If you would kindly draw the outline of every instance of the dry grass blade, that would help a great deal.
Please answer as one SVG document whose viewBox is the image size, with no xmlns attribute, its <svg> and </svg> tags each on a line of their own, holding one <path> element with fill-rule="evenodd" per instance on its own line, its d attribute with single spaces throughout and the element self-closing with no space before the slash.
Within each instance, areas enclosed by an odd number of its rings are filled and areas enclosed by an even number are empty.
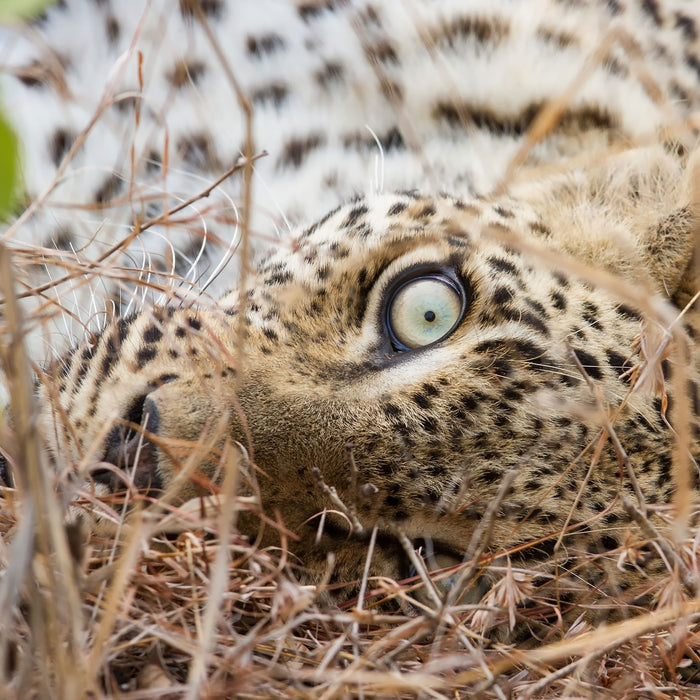
<svg viewBox="0 0 700 700">
<path fill-rule="evenodd" d="M 84 662 L 82 651 L 83 622 L 78 582 L 62 513 L 53 489 L 54 480 L 52 472 L 41 450 L 41 441 L 34 415 L 33 381 L 29 371 L 30 365 L 24 348 L 22 315 L 14 295 L 14 277 L 11 254 L 4 242 L 0 244 L 0 287 L 5 298 L 0 356 L 9 387 L 14 431 L 17 442 L 16 462 L 21 468 L 21 479 L 14 479 L 21 484 L 24 497 L 28 503 L 27 512 L 28 522 L 34 524 L 31 596 L 29 604 L 32 634 L 44 643 L 36 648 L 44 653 L 34 659 L 47 691 L 55 685 L 64 697 L 78 697 L 91 690 L 82 671 Z M 64 605 L 56 606 L 55 600 L 63 601 Z"/>
</svg>

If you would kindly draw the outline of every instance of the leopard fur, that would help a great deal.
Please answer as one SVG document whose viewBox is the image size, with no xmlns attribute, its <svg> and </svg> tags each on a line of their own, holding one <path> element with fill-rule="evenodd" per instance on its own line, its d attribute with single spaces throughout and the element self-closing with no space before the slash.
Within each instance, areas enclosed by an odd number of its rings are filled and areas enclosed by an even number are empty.
<svg viewBox="0 0 700 700">
<path fill-rule="evenodd" d="M 367 564 L 369 539 L 376 539 L 369 562 L 369 575 L 400 580 L 408 575 L 406 539 L 455 563 L 474 553 L 476 528 L 489 517 L 488 563 L 508 562 L 536 576 L 531 600 L 552 611 L 581 604 L 594 611 L 602 595 L 644 607 L 653 606 L 662 574 L 679 565 L 634 517 L 645 512 L 660 539 L 671 538 L 680 485 L 698 489 L 697 320 L 693 306 L 677 319 L 698 288 L 694 260 L 698 175 L 690 119 L 700 97 L 700 16 L 683 3 L 569 3 L 429 5 L 303 3 L 283 8 L 292 20 L 217 2 L 201 5 L 219 33 L 240 15 L 259 29 L 254 35 L 242 21 L 229 55 L 248 53 L 245 90 L 259 112 L 254 140 L 271 150 L 260 179 L 274 186 L 274 201 L 301 225 L 217 301 L 172 301 L 119 318 L 45 369 L 38 398 L 48 449 L 59 472 L 67 465 L 111 491 L 131 485 L 150 494 L 173 488 L 181 500 L 211 489 L 231 459 L 242 471 L 241 493 L 255 495 L 258 506 L 240 517 L 240 528 L 267 547 L 281 544 L 275 518 L 291 534 L 285 543 L 313 580 L 321 579 L 333 554 L 331 582 L 359 582 Z M 461 307 L 452 328 L 430 342 L 410 348 L 397 339 L 392 312 L 397 289 L 426 278 L 455 291 Z M 206 135 L 195 172 L 206 175 L 234 157 L 243 135 L 225 138 L 206 118 L 198 126 Z M 375 141 L 360 128 L 368 114 L 384 148 L 384 179 L 361 195 Z M 339 37 L 352 37 L 354 56 L 330 70 Z M 180 27 L 193 43 L 201 28 L 183 1 Z M 255 201 L 250 230 L 263 231 L 264 198 Z M 205 89 L 189 61 L 183 90 Z M 111 200 L 104 214 L 118 222 L 129 217 Z M 491 577 L 486 564 L 474 595 L 481 596 Z M 697 574 L 688 563 L 682 581 L 692 591 Z M 117 15 L 118 4 L 99 4 L 91 12 Z M 286 83 L 278 94 L 263 80 L 270 75 Z M 165 162 L 140 148 L 134 161 Z M 21 91 L 38 89 L 17 69 Z M 177 150 L 184 166 L 192 149 Z"/>
</svg>

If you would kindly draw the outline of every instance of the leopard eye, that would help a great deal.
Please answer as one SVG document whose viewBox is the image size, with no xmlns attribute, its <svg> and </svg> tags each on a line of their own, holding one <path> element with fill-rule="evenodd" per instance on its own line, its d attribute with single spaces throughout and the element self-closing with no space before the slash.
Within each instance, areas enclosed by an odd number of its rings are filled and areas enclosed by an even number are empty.
<svg viewBox="0 0 700 700">
<path fill-rule="evenodd" d="M 399 278 L 390 289 L 386 311 L 385 322 L 395 349 L 401 351 L 416 349 L 433 344 L 449 336 L 456 328 L 463 317 L 466 305 L 465 292 L 457 278 L 440 271 L 436 272 L 415 271 L 407 276 Z"/>
</svg>

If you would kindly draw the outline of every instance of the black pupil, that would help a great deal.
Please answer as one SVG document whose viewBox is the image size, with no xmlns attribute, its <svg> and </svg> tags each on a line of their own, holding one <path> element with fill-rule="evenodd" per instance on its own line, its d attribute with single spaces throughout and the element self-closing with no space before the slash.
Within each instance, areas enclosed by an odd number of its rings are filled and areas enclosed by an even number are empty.
<svg viewBox="0 0 700 700">
<path fill-rule="evenodd" d="M 424 315 L 424 317 L 427 322 L 431 323 L 435 320 L 436 316 L 436 314 L 432 311 L 426 311 Z"/>
</svg>

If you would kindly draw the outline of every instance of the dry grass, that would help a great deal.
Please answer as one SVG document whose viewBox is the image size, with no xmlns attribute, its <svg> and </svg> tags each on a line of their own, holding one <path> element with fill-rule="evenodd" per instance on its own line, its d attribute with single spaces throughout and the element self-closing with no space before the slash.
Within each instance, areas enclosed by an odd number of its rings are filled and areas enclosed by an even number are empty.
<svg viewBox="0 0 700 700">
<path fill-rule="evenodd" d="M 2 415 L 0 441 L 19 483 L 0 491 L 0 698 L 224 698 L 410 698 L 680 698 L 700 697 L 700 599 L 692 593 L 699 585 L 700 532 L 686 527 L 694 508 L 688 488 L 678 490 L 687 500 L 677 503 L 679 538 L 657 533 L 643 511 L 629 503 L 629 510 L 647 536 L 658 543 L 671 571 L 661 587 L 655 612 L 620 609 L 621 622 L 596 628 L 581 620 L 572 624 L 550 619 L 551 609 L 518 607 L 525 599 L 537 598 L 531 572 L 492 566 L 487 551 L 488 515 L 475 540 L 471 558 L 457 569 L 428 575 L 416 560 L 417 576 L 409 581 L 363 580 L 361 596 L 337 607 L 322 604 L 322 589 L 298 584 L 296 566 L 284 548 L 262 552 L 236 531 L 237 514 L 252 507 L 249 499 L 236 495 L 237 465 L 231 455 L 227 480 L 210 496 L 178 506 L 140 498 L 125 521 L 117 498 L 100 501 L 71 481 L 70 473 L 57 474 L 39 449 L 30 365 L 24 350 L 22 309 L 17 299 L 28 296 L 45 300 L 32 313 L 30 324 L 39 327 L 62 310 L 50 284 L 33 289 L 22 272 L 45 261 L 49 251 L 26 248 L 11 251 L 0 245 L 0 279 L 3 304 L 0 353 L 10 392 L 13 428 Z M 97 260 L 52 256 L 67 281 L 107 279 L 129 291 L 135 277 L 119 263 L 119 253 L 152 222 L 137 222 L 132 233 Z M 78 523 L 66 524 L 69 498 L 75 507 L 106 512 L 116 525 L 110 536 L 88 533 Z M 520 646 L 489 641 L 489 630 L 500 622 L 530 622 L 540 638 Z M 462 603 L 454 592 L 473 586 L 476 574 L 489 569 L 499 582 L 479 605 Z M 575 270 L 624 297 L 629 291 L 599 271 Z M 648 369 L 640 368 L 640 380 L 654 373 L 668 346 L 648 348 Z M 635 562 L 640 542 L 629 542 L 619 551 L 620 562 Z M 410 595 L 422 586 L 422 614 L 407 614 L 417 606 Z M 658 311 L 651 297 L 634 301 L 652 315 Z M 432 581 L 449 576 L 456 584 L 446 592 Z M 228 175 L 250 178 L 249 168 L 232 168 Z M 683 485 L 687 469 L 678 468 L 673 478 Z M 64 162 L 68 163 L 80 145 L 80 138 Z M 615 440 L 614 425 L 607 424 L 607 435 Z M 689 437 L 679 430 L 680 445 Z M 42 203 L 32 203 L 26 217 Z M 255 153 L 249 138 L 246 152 Z"/>
<path fill-rule="evenodd" d="M 378 599 L 404 600 L 417 583 L 370 580 L 366 599 L 336 608 L 316 604 L 315 589 L 294 583 L 284 552 L 259 551 L 235 532 L 235 514 L 250 504 L 235 496 L 235 478 L 230 476 L 218 495 L 175 508 L 153 502 L 134 512 L 114 536 L 85 538 L 76 526 L 66 526 L 58 499 L 45 504 L 48 489 L 2 489 L 0 554 L 5 572 L 0 587 L 3 616 L 0 632 L 0 697 L 182 697 L 337 698 L 350 697 L 505 698 L 510 697 L 693 698 L 700 690 L 687 674 L 700 666 L 700 600 L 684 598 L 677 580 L 670 574 L 666 585 L 671 595 L 653 612 L 597 629 L 579 623 L 564 638 L 555 623 L 538 627 L 546 641 L 521 648 L 490 643 L 478 633 L 489 628 L 489 616 L 527 615 L 536 621 L 538 609 L 515 610 L 519 596 L 533 594 L 526 574 L 507 570 L 482 605 L 430 604 L 421 615 L 383 612 L 374 605 Z M 53 486 L 56 477 L 43 462 L 41 480 Z M 685 552 L 697 552 L 697 540 L 685 542 Z M 26 443 L 19 448 L 22 454 L 34 448 Z"/>
</svg>

